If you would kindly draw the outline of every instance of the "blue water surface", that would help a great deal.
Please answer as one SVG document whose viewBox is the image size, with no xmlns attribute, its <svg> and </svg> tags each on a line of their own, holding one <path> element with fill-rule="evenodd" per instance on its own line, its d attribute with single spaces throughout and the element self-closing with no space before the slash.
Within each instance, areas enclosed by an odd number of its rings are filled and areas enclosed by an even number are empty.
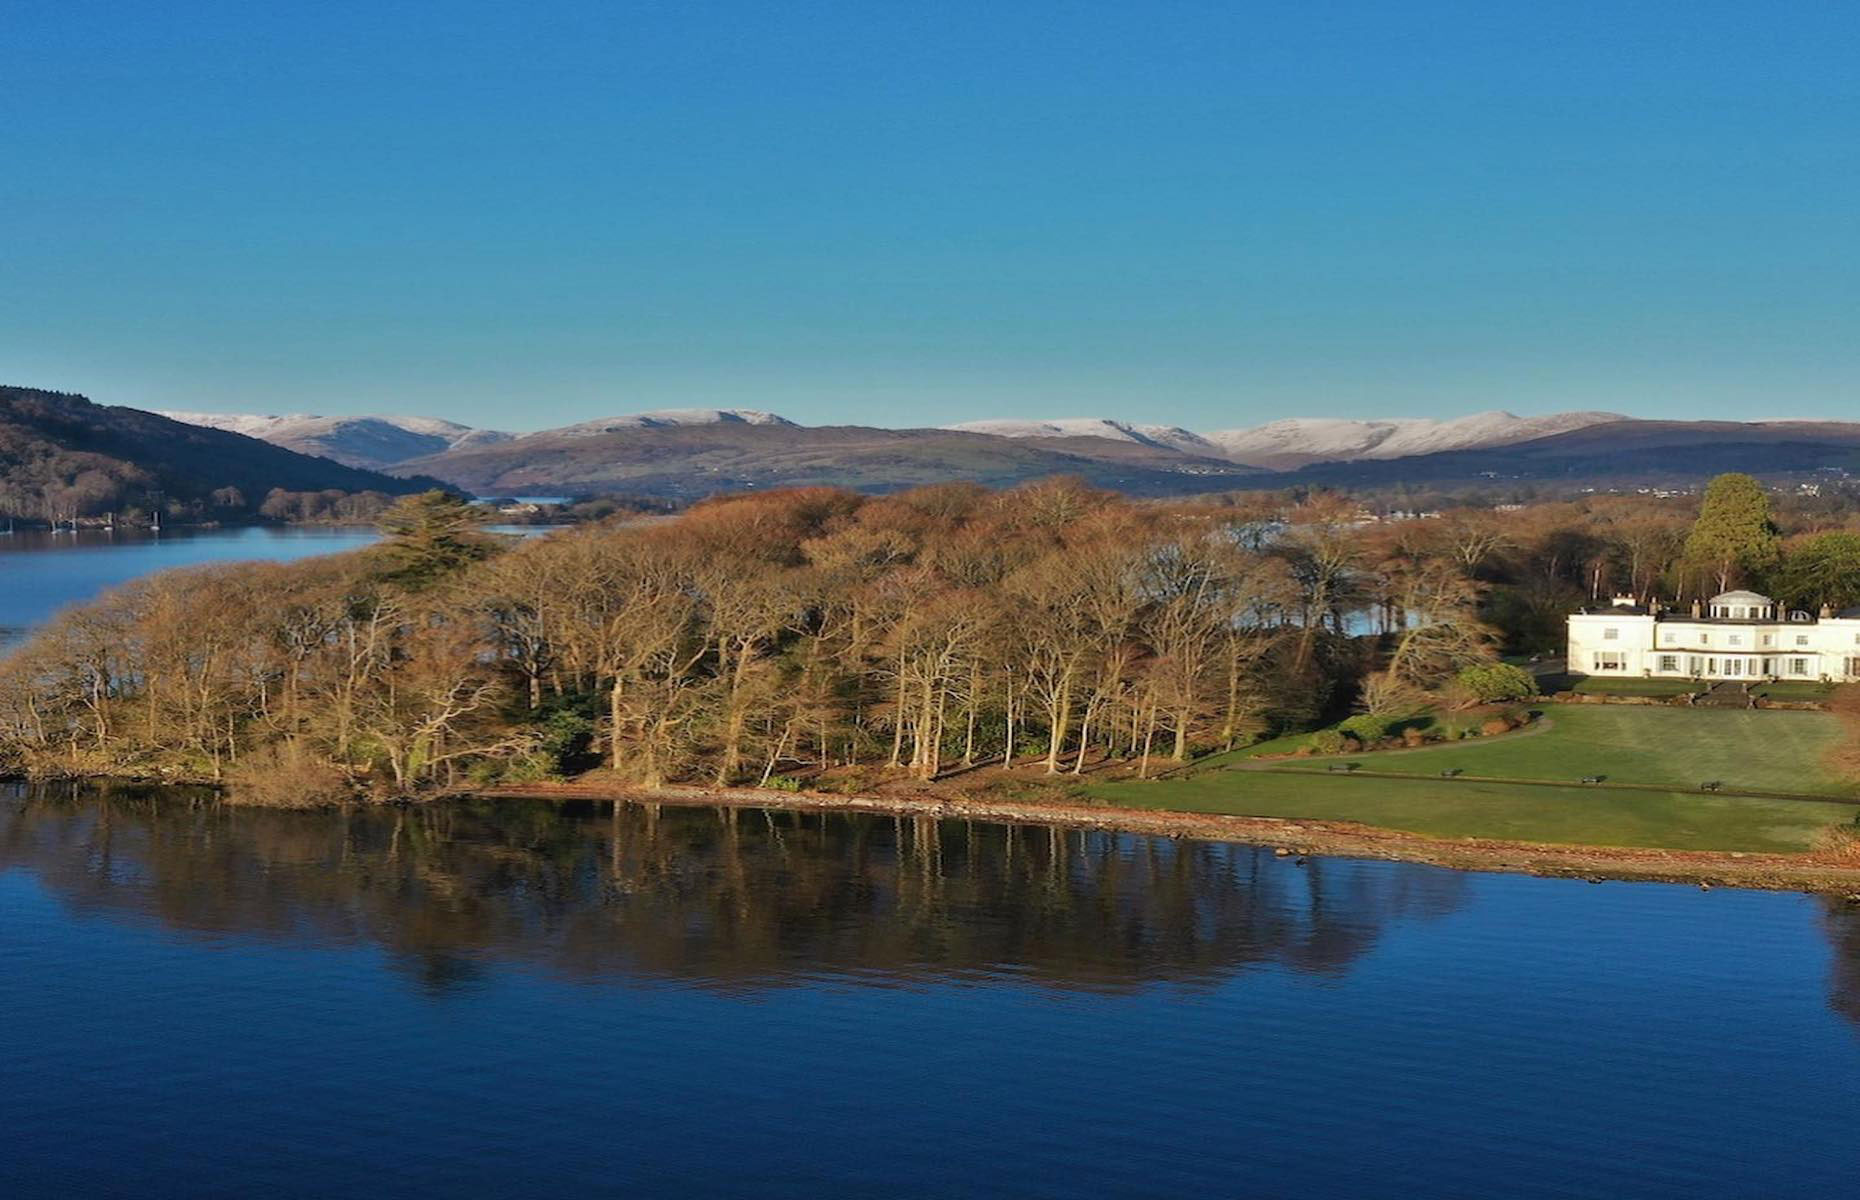
<svg viewBox="0 0 1860 1200">
<path fill-rule="evenodd" d="M 1851 1194 L 1860 1072 L 1860 913 L 1840 902 L 1787 894 L 1469 874 L 1399 863 L 1281 859 L 1249 846 L 872 817 L 470 801 L 416 811 L 254 813 L 176 792 L 14 789 L 0 803 L 0 1195 L 749 1195 L 776 1196 L 1830 1196 Z"/>
</svg>

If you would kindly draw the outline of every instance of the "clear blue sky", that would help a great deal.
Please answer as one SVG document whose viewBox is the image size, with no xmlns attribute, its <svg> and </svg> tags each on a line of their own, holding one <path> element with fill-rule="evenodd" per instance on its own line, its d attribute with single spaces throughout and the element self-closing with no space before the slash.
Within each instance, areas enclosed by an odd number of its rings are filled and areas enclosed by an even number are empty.
<svg viewBox="0 0 1860 1200">
<path fill-rule="evenodd" d="M 7 0 L 0 31 L 0 381 L 73 389 L 110 402 L 226 410 L 433 413 L 483 425 L 523 429 L 654 406 L 769 407 L 807 423 L 924 424 L 992 416 L 1114 415 L 1215 430 L 1290 415 L 1449 415 L 1494 407 L 1716 417 L 1860 414 L 1860 7 L 1831 3 L 1457 3 L 853 2 L 479 3 Z"/>
</svg>

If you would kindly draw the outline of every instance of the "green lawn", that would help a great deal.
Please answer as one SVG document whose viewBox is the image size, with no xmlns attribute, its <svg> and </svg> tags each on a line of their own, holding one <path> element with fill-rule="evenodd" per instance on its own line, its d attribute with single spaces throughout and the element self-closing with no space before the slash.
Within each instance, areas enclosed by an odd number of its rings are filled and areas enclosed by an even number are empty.
<svg viewBox="0 0 1860 1200">
<path fill-rule="evenodd" d="M 1366 770 L 1435 777 L 1444 769 L 1458 768 L 1466 774 L 1499 778 L 1578 782 L 1586 775 L 1603 775 L 1612 783 L 1650 784 L 1694 791 L 1703 780 L 1720 780 L 1726 789 L 1842 795 L 1860 794 L 1860 783 L 1833 774 L 1826 757 L 1841 735 L 1837 718 L 1816 712 L 1555 704 L 1544 709 L 1547 727 L 1494 738 L 1442 744 L 1415 751 L 1361 754 L 1343 758 Z M 1332 759 L 1280 763 L 1323 773 Z"/>
<path fill-rule="evenodd" d="M 1655 697 L 1664 698 L 1702 691 L 1709 685 L 1695 680 L 1634 677 L 1585 676 L 1545 676 L 1540 685 L 1548 692 L 1566 690 L 1581 694 Z M 1751 690 L 1759 696 L 1783 700 L 1825 700 L 1830 693 L 1830 685 L 1817 681 L 1795 680 L 1778 680 L 1751 684 Z"/>
<path fill-rule="evenodd" d="M 1761 800 L 1691 794 L 1525 786 L 1434 780 L 1403 780 L 1231 770 L 1161 781 L 1099 784 L 1091 791 L 1111 803 L 1132 807 L 1296 818 L 1344 820 L 1438 836 L 1497 838 L 1539 842 L 1707 850 L 1792 852 L 1809 849 L 1824 826 L 1853 820 L 1854 807 L 1833 802 Z"/>
<path fill-rule="evenodd" d="M 1851 822 L 1859 809 L 1842 803 L 1705 795 L 1694 790 L 1703 780 L 1721 780 L 1726 789 L 1860 795 L 1860 783 L 1833 775 L 1824 759 L 1841 734 L 1835 717 L 1822 713 L 1560 704 L 1547 709 L 1548 724 L 1532 731 L 1403 751 L 1387 751 L 1336 758 L 1260 760 L 1257 755 L 1294 750 L 1303 737 L 1280 738 L 1161 781 L 1094 784 L 1092 792 L 1110 803 L 1139 807 L 1353 821 L 1429 834 L 1620 846 L 1759 851 L 1805 850 L 1827 824 Z M 1471 776 L 1566 782 L 1571 786 L 1521 785 L 1439 777 L 1449 767 Z M 1610 782 L 1675 789 L 1654 791 L 1583 787 L 1578 780 L 1595 773 Z M 1332 762 L 1356 762 L 1363 771 L 1415 776 L 1397 779 L 1331 774 Z"/>
<path fill-rule="evenodd" d="M 1619 678 L 1589 676 L 1545 681 L 1546 685 L 1555 685 L 1582 694 L 1669 697 L 1701 691 L 1705 685 L 1689 680 L 1642 678 Z"/>
</svg>

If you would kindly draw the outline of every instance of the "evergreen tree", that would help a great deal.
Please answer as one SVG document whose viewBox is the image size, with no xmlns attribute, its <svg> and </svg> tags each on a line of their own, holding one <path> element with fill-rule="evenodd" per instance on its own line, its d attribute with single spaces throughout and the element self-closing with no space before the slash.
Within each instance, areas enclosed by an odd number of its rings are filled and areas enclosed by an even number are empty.
<svg viewBox="0 0 1860 1200">
<path fill-rule="evenodd" d="M 1837 611 L 1860 604 L 1860 534 L 1835 531 L 1812 535 L 1789 549 L 1776 573 L 1775 588 L 1778 598 L 1790 607 L 1813 609 L 1825 604 Z"/>
<path fill-rule="evenodd" d="M 1773 567 L 1779 554 L 1778 533 L 1770 518 L 1769 500 L 1760 483 L 1745 473 L 1725 473 L 1714 478 L 1706 489 L 1700 513 L 1688 537 L 1684 554 L 1688 567 L 1715 582 L 1718 592 L 1726 591 L 1739 574 L 1759 574 Z"/>
<path fill-rule="evenodd" d="M 494 547 L 491 541 L 478 532 L 485 519 L 484 510 L 453 494 L 436 489 L 402 498 L 377 521 L 385 539 L 376 552 L 383 565 L 381 577 L 410 591 L 421 591 L 444 577 L 489 556 Z"/>
</svg>

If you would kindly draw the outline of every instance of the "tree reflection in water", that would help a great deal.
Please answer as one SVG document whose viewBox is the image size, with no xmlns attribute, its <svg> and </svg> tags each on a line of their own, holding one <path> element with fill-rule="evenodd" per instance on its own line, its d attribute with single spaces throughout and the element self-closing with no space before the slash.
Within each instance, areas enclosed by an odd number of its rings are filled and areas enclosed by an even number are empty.
<svg viewBox="0 0 1860 1200">
<path fill-rule="evenodd" d="M 378 944 L 426 987 L 443 993 L 517 963 L 586 979 L 617 977 L 744 991 L 837 978 L 882 985 L 1007 975 L 1053 987 L 1117 990 L 1163 981 L 1198 987 L 1268 963 L 1303 972 L 1343 972 L 1394 922 L 1448 915 L 1465 901 L 1467 875 L 1427 867 L 1314 860 L 1299 866 L 1259 847 L 1020 826 L 820 813 L 485 800 L 305 813 L 233 808 L 186 789 L 14 785 L 0 790 L 0 867 L 25 868 L 76 910 L 151 918 L 174 930 L 305 944 Z"/>
<path fill-rule="evenodd" d="M 1830 978 L 1830 1003 L 1834 1010 L 1856 1025 L 1860 1025 L 1860 906 L 1846 900 L 1829 897 L 1824 899 L 1823 926 L 1833 950 Z"/>
</svg>

